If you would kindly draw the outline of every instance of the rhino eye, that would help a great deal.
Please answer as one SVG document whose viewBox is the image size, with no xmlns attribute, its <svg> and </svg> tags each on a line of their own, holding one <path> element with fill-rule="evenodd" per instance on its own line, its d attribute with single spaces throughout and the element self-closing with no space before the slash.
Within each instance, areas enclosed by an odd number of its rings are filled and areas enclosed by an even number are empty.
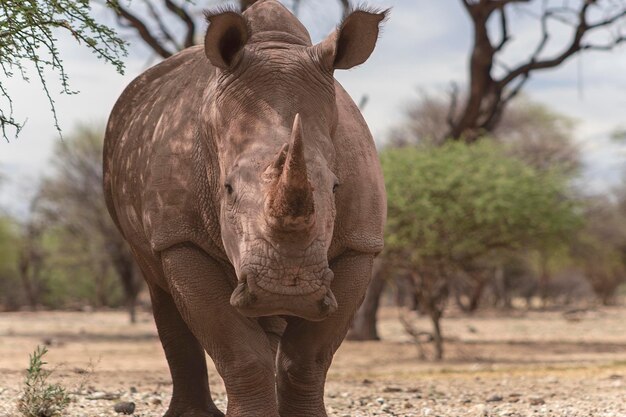
<svg viewBox="0 0 626 417">
<path fill-rule="evenodd" d="M 232 195 L 233 193 L 233 188 L 230 183 L 225 183 L 224 186 L 228 195 Z"/>
<path fill-rule="evenodd" d="M 338 183 L 334 183 L 333 188 L 333 193 L 336 193 L 337 189 L 338 189 L 339 185 Z"/>
</svg>

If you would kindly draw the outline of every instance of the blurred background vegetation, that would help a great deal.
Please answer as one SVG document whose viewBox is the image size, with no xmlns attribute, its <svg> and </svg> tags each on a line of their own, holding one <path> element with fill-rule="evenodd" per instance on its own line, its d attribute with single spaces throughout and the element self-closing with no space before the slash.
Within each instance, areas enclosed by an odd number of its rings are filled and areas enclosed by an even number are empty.
<svg viewBox="0 0 626 417">
<path fill-rule="evenodd" d="M 418 342 L 434 342 L 436 359 L 444 355 L 442 320 L 448 310 L 470 315 L 478 309 L 522 309 L 619 303 L 624 297 L 626 278 L 626 180 L 606 194 L 589 196 L 581 179 L 581 147 L 574 137 L 576 122 L 524 96 L 522 88 L 530 73 L 556 66 L 573 55 L 595 47 L 576 37 L 580 31 L 608 28 L 624 19 L 626 6 L 619 2 L 586 1 L 569 7 L 577 17 L 572 46 L 563 51 L 560 62 L 540 59 L 538 50 L 518 67 L 499 73 L 491 66 L 509 38 L 505 11 L 516 1 L 491 1 L 460 2 L 473 24 L 474 36 L 466 88 L 455 86 L 447 96 L 422 94 L 406 106 L 404 121 L 391 131 L 380 150 L 389 202 L 386 248 L 377 261 L 371 287 L 348 337 L 354 340 L 377 340 L 376 313 L 380 304 L 397 304 L 406 330 Z M 149 309 L 141 279 L 128 248 L 111 221 L 103 201 L 101 160 L 103 129 L 97 125 L 85 125 L 65 133 L 65 140 L 57 142 L 47 175 L 38 182 L 26 215 L 18 218 L 0 210 L 0 310 L 127 308 L 133 322 L 137 305 Z M 163 59 L 201 39 L 200 24 L 186 2 L 159 1 L 136 8 L 108 1 L 103 3 L 116 18 L 123 33 L 129 33 Z M 62 17 L 70 10 L 87 17 L 90 2 L 78 2 L 78 9 L 47 9 L 32 11 L 38 2 L 24 2 L 33 7 L 20 18 L 41 20 L 34 26 L 46 35 L 45 22 L 72 31 L 75 24 L 84 29 L 75 36 L 78 40 L 89 27 L 106 38 L 92 35 L 83 44 L 120 69 L 125 44 L 108 28 L 84 17 L 77 23 Z M 67 79 L 57 63 L 54 43 L 45 45 L 52 58 L 37 63 L 60 71 L 62 88 L 67 90 Z M 27 54 L 1 55 L 2 62 L 39 59 L 36 49 L 26 46 Z M 433 330 L 416 330 L 410 321 L 418 313 L 431 318 Z M 590 24 L 587 10 L 608 6 L 602 20 Z M 491 15 L 501 23 L 501 39 L 486 29 Z M 1 114 L 4 127 L 20 128 L 9 109 Z M 612 43 L 596 46 L 609 51 L 625 38 L 616 35 Z M 545 8 L 543 20 L 559 16 Z M 624 141 L 624 132 L 616 131 L 614 141 Z M 296 12 L 301 4 L 295 0 L 287 4 Z M 15 39 L 11 51 L 26 48 Z M 20 26 L 14 26 L 9 34 L 19 34 Z M 105 42 L 107 49 L 97 49 L 98 42 Z M 176 31 L 167 28 L 173 22 L 179 25 Z M 39 73 L 45 90 L 46 74 Z M 254 1 L 241 1 L 242 9 Z M 338 2 L 346 11 L 348 2 Z M 0 32 L 4 40 L 9 32 Z"/>
</svg>

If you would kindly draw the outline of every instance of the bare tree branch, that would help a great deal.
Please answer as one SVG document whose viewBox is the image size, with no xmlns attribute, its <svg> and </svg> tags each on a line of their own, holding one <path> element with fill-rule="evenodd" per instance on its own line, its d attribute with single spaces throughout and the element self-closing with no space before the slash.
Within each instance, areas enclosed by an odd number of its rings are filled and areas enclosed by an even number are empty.
<svg viewBox="0 0 626 417">
<path fill-rule="evenodd" d="M 495 51 L 498 52 L 504 48 L 505 44 L 510 40 L 508 29 L 508 24 L 506 12 L 505 8 L 500 8 L 500 22 L 502 37 L 500 43 L 496 46 Z"/>
<path fill-rule="evenodd" d="M 540 20 L 541 38 L 527 60 L 509 69 L 498 58 L 499 54 L 512 38 L 507 20 L 506 7 L 516 3 L 530 3 L 530 0 L 460 0 L 467 10 L 473 25 L 474 42 L 469 65 L 470 79 L 462 110 L 453 122 L 448 133 L 448 137 L 472 142 L 481 135 L 494 129 L 508 103 L 520 93 L 533 71 L 557 67 L 573 56 L 585 50 L 609 51 L 619 44 L 626 42 L 626 36 L 618 25 L 626 20 L 626 4 L 622 2 L 610 2 L 599 0 L 580 0 L 577 8 L 564 1 L 559 6 L 548 7 L 549 0 L 542 0 L 541 10 L 538 14 L 526 9 L 525 13 L 536 17 Z M 554 21 L 573 27 L 572 38 L 559 53 L 549 57 L 542 56 L 551 39 L 550 27 L 549 23 Z M 586 42 L 586 37 L 599 30 L 617 27 L 617 32 L 609 43 L 597 44 L 592 41 Z M 492 42 L 488 21 L 495 11 L 498 11 L 501 37 L 498 42 Z M 493 72 L 495 64 L 504 69 L 504 74 L 498 77 L 494 76 Z M 599 21 L 590 22 L 591 16 L 598 15 L 598 12 L 605 14 Z M 450 106 L 456 108 L 457 103 L 453 102 Z"/>
<path fill-rule="evenodd" d="M 182 49 L 176 40 L 170 33 L 163 20 L 151 1 L 152 0 L 144 0 L 144 4 L 145 4 L 150 14 L 158 26 L 165 39 L 169 42 L 174 45 L 174 47 L 178 50 Z"/>
<path fill-rule="evenodd" d="M 184 8 L 177 5 L 170 0 L 165 0 L 165 4 L 167 8 L 178 16 L 186 24 L 187 28 L 187 32 L 184 43 L 184 47 L 189 47 L 195 45 L 195 35 L 196 29 L 195 24 L 192 18 L 189 14 Z"/>
<path fill-rule="evenodd" d="M 120 5 L 117 0 L 107 0 L 107 4 L 115 11 L 118 17 L 122 18 L 130 24 L 137 32 L 147 45 L 163 58 L 166 58 L 173 55 L 173 51 L 168 50 L 147 27 L 143 21 L 124 7 Z"/>
<path fill-rule="evenodd" d="M 457 110 L 457 106 L 459 95 L 459 88 L 457 83 L 453 82 L 451 85 L 450 94 L 450 103 L 447 116 L 447 121 L 449 128 L 453 128 L 455 123 L 455 119 Z"/>
</svg>

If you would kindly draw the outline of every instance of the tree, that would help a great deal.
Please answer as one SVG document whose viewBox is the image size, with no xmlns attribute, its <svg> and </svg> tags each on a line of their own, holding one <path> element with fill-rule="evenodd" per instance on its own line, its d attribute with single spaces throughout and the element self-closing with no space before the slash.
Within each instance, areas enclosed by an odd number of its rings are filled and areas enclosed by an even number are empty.
<svg viewBox="0 0 626 417">
<path fill-rule="evenodd" d="M 572 252 L 578 264 L 582 266 L 584 273 L 594 292 L 605 306 L 615 301 L 614 297 L 617 289 L 620 285 L 626 282 L 626 213 L 621 212 L 619 205 L 607 198 L 591 198 L 587 203 L 584 214 L 585 220 L 585 226 L 578 235 L 572 246 Z"/>
<path fill-rule="evenodd" d="M 126 303 L 130 314 L 131 322 L 135 322 L 135 312 L 136 300 L 143 282 L 137 271 L 130 250 L 112 221 L 106 207 L 102 187 L 103 180 L 101 167 L 103 135 L 100 130 L 81 126 L 72 136 L 57 144 L 53 158 L 54 174 L 43 181 L 40 187 L 38 210 L 51 224 L 61 228 L 67 234 L 66 238 L 76 245 L 75 249 L 87 254 L 91 263 L 91 271 L 96 279 L 96 291 L 100 294 L 98 298 L 106 296 L 103 287 L 107 272 L 108 264 L 112 266 L 118 277 L 126 298 Z"/>
<path fill-rule="evenodd" d="M 29 70 L 34 70 L 50 105 L 56 129 L 61 134 L 54 101 L 50 92 L 46 72 L 50 70 L 58 74 L 62 93 L 73 95 L 58 47 L 55 29 L 65 30 L 73 36 L 76 41 L 92 51 L 96 56 L 113 65 L 119 73 L 123 73 L 123 63 L 120 58 L 126 53 L 124 41 L 118 38 L 114 30 L 97 22 L 91 17 L 89 0 L 60 0 L 50 1 L 28 0 L 3 0 L 0 4 L 0 64 L 5 78 L 21 77 L 25 81 L 30 81 Z M 0 127 L 5 140 L 9 139 L 9 129 L 13 129 L 18 134 L 24 124 L 15 119 L 12 98 L 8 87 L 4 80 L 0 80 Z"/>
<path fill-rule="evenodd" d="M 469 60 L 469 78 L 465 97 L 460 98 L 458 86 L 452 87 L 446 132 L 440 138 L 444 140 L 450 138 L 471 143 L 495 129 L 507 106 L 522 90 L 531 75 L 542 70 L 558 67 L 575 55 L 588 50 L 607 51 L 626 41 L 623 23 L 626 19 L 626 2 L 618 0 L 577 0 L 573 1 L 531 0 L 460 0 L 472 23 L 473 43 Z M 537 17 L 541 35 L 540 40 L 528 57 L 520 63 L 510 66 L 501 61 L 502 53 L 513 38 L 509 26 L 509 15 L 515 6 L 520 11 Z M 546 56 L 545 52 L 552 43 L 552 28 L 556 25 L 563 25 L 571 28 L 571 39 L 555 54 Z M 598 42 L 594 35 L 605 28 L 611 39 Z M 489 30 L 497 17 L 500 35 L 494 35 L 495 30 Z M 524 7 L 519 4 L 529 5 Z"/>
<path fill-rule="evenodd" d="M 489 137 L 505 144 L 509 148 L 509 152 L 534 167 L 544 171 L 558 169 L 567 174 L 575 174 L 580 167 L 580 151 L 573 141 L 575 124 L 573 120 L 543 105 L 523 96 L 520 96 L 509 104 L 507 111 L 502 114 L 499 124 L 490 132 Z M 390 146 L 399 146 L 424 144 L 439 145 L 445 143 L 444 136 L 447 131 L 446 120 L 449 104 L 449 99 L 422 93 L 420 97 L 407 107 L 402 125 L 392 131 L 390 139 Z"/>
<path fill-rule="evenodd" d="M 437 147 L 422 147 L 388 148 L 382 152 L 381 159 L 388 197 L 388 217 L 385 256 L 389 257 L 395 266 L 413 275 L 420 307 L 432 319 L 438 358 L 443 355 L 440 322 L 449 290 L 450 278 L 460 270 L 496 254 L 518 249 L 550 244 L 555 246 L 565 242 L 579 223 L 573 202 L 566 197 L 564 177 L 550 172 L 542 172 L 503 152 L 502 147 L 490 141 L 483 140 L 471 146 L 460 143 L 452 143 Z"/>
<path fill-rule="evenodd" d="M 576 174 L 581 164 L 579 148 L 572 142 L 574 124 L 572 120 L 522 96 L 513 101 L 490 137 L 499 143 L 504 145 L 502 150 L 541 171 L 545 172 L 557 170 L 567 176 Z M 444 142 L 439 139 L 446 133 L 446 120 L 449 103 L 445 98 L 427 94 L 423 92 L 420 97 L 408 106 L 402 125 L 393 130 L 387 147 L 424 146 L 442 146 Z M 477 308 L 482 294 L 490 280 L 495 279 L 504 265 L 478 264 L 469 262 L 454 275 L 452 291 L 460 307 L 469 313 Z M 385 286 L 385 279 L 382 275 L 374 275 L 366 297 L 358 312 L 348 337 L 353 340 L 378 340 L 376 329 L 376 311 Z M 462 294 L 467 295 L 467 304 L 464 304 Z M 544 278 L 543 287 L 546 283 Z"/>
<path fill-rule="evenodd" d="M 198 28 L 203 28 L 205 23 L 200 19 L 202 15 L 201 10 L 216 3 L 215 1 L 209 2 L 205 1 L 196 3 L 189 0 L 181 0 L 177 3 L 171 0 L 145 1 L 138 7 L 132 8 L 123 4 L 118 0 L 103 0 L 115 12 L 118 23 L 121 29 L 138 35 L 144 43 L 148 47 L 161 58 L 167 58 L 184 49 L 201 42 L 204 34 L 199 32 Z M 238 0 L 240 10 L 244 11 L 258 0 Z M 287 3 L 293 12 L 297 15 L 301 0 L 293 0 Z M 350 8 L 349 0 L 339 0 L 345 15 Z"/>
</svg>

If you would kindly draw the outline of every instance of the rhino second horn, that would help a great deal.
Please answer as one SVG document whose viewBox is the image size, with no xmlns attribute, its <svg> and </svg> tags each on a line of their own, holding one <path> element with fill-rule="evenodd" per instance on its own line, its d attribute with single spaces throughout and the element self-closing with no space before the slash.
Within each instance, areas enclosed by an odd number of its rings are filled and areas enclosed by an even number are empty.
<svg viewBox="0 0 626 417">
<path fill-rule="evenodd" d="M 308 180 L 306 162 L 304 152 L 303 131 L 299 113 L 294 120 L 290 141 L 280 176 L 269 192 L 268 214 L 271 219 L 270 223 L 279 228 L 290 230 L 300 230 L 311 225 L 314 219 L 314 205 L 313 190 Z"/>
</svg>

